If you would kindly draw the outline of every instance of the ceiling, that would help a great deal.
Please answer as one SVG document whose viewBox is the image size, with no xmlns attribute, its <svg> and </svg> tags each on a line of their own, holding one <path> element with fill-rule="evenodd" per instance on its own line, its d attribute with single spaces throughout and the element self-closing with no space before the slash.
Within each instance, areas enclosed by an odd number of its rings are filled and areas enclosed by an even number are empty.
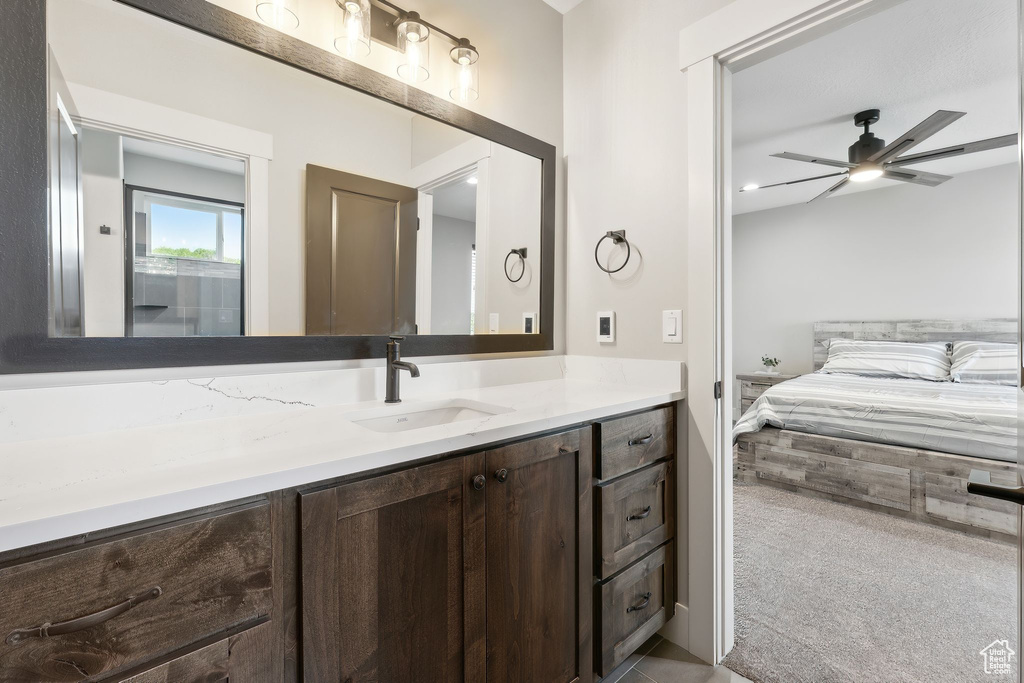
<svg viewBox="0 0 1024 683">
<path fill-rule="evenodd" d="M 128 137 L 126 136 L 122 138 L 123 153 L 166 160 L 192 166 L 215 170 L 235 175 L 245 175 L 245 165 L 243 161 L 174 145 Z"/>
<path fill-rule="evenodd" d="M 563 14 L 565 14 L 583 1 L 584 0 L 545 0 L 543 1 Z"/>
<path fill-rule="evenodd" d="M 465 177 L 451 183 L 435 189 L 431 192 L 433 196 L 433 214 L 476 223 L 476 202 L 477 186 L 466 182 Z"/>
<path fill-rule="evenodd" d="M 1016 128 L 1016 0 L 907 0 L 898 5 L 736 74 L 733 81 L 733 182 L 736 188 L 752 182 L 762 185 L 826 174 L 834 169 L 768 156 L 785 151 L 847 160 L 847 149 L 863 131 L 853 125 L 853 115 L 863 109 L 880 108 L 881 120 L 871 129 L 877 136 L 890 142 L 939 109 L 963 111 L 968 114 L 912 151 L 917 152 L 1012 133 Z M 806 202 L 839 180 L 826 179 L 791 186 L 732 194 L 735 214 Z M 950 175 L 1016 161 L 1014 147 L 921 164 L 919 169 Z M 848 186 L 836 194 L 906 185 L 896 181 L 878 180 Z M 942 187 L 910 186 L 923 194 L 942 191 Z"/>
</svg>

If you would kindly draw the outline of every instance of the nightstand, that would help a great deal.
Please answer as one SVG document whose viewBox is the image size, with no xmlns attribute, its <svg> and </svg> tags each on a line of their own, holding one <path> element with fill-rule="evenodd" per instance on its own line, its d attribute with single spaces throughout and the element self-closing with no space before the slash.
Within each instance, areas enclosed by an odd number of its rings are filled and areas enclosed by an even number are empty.
<svg viewBox="0 0 1024 683">
<path fill-rule="evenodd" d="M 741 382 L 740 392 L 741 404 L 741 411 L 745 413 L 755 400 L 759 397 L 770 387 L 785 381 L 800 376 L 789 374 L 768 375 L 762 374 L 739 374 L 735 377 Z"/>
</svg>

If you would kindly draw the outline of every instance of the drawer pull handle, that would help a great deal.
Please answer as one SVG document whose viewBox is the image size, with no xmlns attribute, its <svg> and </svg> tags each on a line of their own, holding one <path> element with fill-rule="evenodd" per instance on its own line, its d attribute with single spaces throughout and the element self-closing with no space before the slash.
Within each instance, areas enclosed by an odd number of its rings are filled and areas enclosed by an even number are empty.
<svg viewBox="0 0 1024 683">
<path fill-rule="evenodd" d="M 632 521 L 641 520 L 647 518 L 651 514 L 652 510 L 652 506 L 648 505 L 642 512 L 638 513 L 631 514 L 627 517 L 627 521 Z"/>
<path fill-rule="evenodd" d="M 496 471 L 494 475 L 498 482 L 503 483 L 507 481 L 508 477 L 508 470 L 505 468 L 501 468 Z"/>
<path fill-rule="evenodd" d="M 631 439 L 627 442 L 629 446 L 645 445 L 649 443 L 653 440 L 653 434 L 647 434 L 649 435 L 636 439 Z"/>
<path fill-rule="evenodd" d="M 162 593 L 162 588 L 156 586 L 137 596 L 131 596 L 122 602 L 93 614 L 54 624 L 48 622 L 36 627 L 15 630 L 8 635 L 5 642 L 9 645 L 14 645 L 31 638 L 44 638 L 63 635 L 87 629 L 96 626 L 116 617 L 145 602 L 159 597 Z"/>
<path fill-rule="evenodd" d="M 475 490 L 482 490 L 485 485 L 485 478 L 483 474 L 479 474 L 472 478 L 472 483 Z"/>
<path fill-rule="evenodd" d="M 643 595 L 641 602 L 635 605 L 631 606 L 626 609 L 626 612 L 629 613 L 642 610 L 647 607 L 650 602 L 650 600 L 652 593 L 648 592 Z"/>
</svg>

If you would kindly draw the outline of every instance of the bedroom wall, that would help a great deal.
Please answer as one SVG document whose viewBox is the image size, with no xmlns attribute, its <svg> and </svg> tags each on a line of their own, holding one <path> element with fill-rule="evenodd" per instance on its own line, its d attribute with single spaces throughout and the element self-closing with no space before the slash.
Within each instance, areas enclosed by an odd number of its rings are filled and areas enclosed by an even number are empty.
<svg viewBox="0 0 1024 683">
<path fill-rule="evenodd" d="M 763 353 L 782 359 L 782 373 L 812 372 L 812 323 L 817 320 L 1016 317 L 1017 293 L 1017 169 L 1011 164 L 961 174 L 937 189 L 903 185 L 831 198 L 822 201 L 733 216 L 734 366 L 737 373 L 758 370 Z"/>
</svg>

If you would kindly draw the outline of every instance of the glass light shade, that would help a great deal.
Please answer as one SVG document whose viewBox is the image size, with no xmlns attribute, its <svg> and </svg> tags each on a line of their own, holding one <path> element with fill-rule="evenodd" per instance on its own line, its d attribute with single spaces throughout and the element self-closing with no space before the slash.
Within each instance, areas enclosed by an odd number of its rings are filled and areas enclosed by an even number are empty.
<svg viewBox="0 0 1024 683">
<path fill-rule="evenodd" d="M 853 182 L 865 182 L 876 179 L 883 175 L 883 168 L 877 164 L 870 162 L 864 162 L 851 171 L 849 175 L 849 180 Z"/>
<path fill-rule="evenodd" d="M 299 26 L 299 0 L 260 0 L 256 6 L 256 14 L 264 23 L 280 31 L 293 31 Z"/>
<path fill-rule="evenodd" d="M 466 102 L 475 101 L 479 95 L 479 70 L 478 66 L 479 52 L 465 39 L 461 39 L 456 47 L 451 50 L 450 55 L 455 66 L 454 81 L 450 93 L 452 99 L 459 102 Z"/>
<path fill-rule="evenodd" d="M 335 19 L 335 36 L 334 45 L 336 50 L 345 57 L 351 59 L 365 57 L 370 54 L 371 8 L 369 0 L 336 0 Z"/>
<path fill-rule="evenodd" d="M 419 14 L 411 12 L 399 22 L 397 29 L 398 39 L 398 48 L 402 54 L 402 60 L 397 69 L 399 77 L 408 82 L 413 83 L 425 81 L 429 78 L 429 28 L 419 20 Z"/>
</svg>

